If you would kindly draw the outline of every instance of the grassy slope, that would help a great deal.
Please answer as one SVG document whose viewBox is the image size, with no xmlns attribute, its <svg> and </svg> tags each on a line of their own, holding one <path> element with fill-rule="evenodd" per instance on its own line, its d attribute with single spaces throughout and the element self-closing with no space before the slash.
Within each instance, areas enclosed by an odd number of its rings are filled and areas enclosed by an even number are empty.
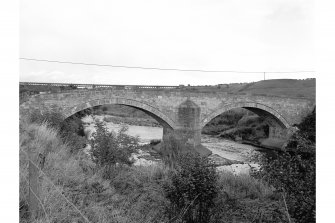
<svg viewBox="0 0 335 223">
<path fill-rule="evenodd" d="M 152 219 L 162 215 L 163 209 L 157 207 L 164 207 L 165 199 L 159 186 L 160 174 L 164 169 L 143 167 L 129 168 L 122 168 L 117 170 L 115 176 L 110 180 L 105 180 L 101 177 L 103 170 L 97 169 L 94 163 L 82 152 L 75 154 L 71 154 L 68 145 L 64 144 L 55 130 L 48 127 L 45 124 L 41 125 L 21 123 L 20 130 L 20 146 L 22 150 L 27 151 L 33 150 L 46 155 L 46 159 L 43 170 L 51 181 L 56 185 L 56 189 L 45 177 L 41 177 L 41 199 L 43 202 L 47 216 L 42 216 L 34 222 L 66 222 L 76 222 L 76 220 L 84 221 L 81 216 L 66 200 L 58 191 L 63 191 L 63 194 L 92 222 L 137 222 L 137 220 L 148 222 Z M 28 222 L 29 207 L 27 202 L 28 194 L 28 189 L 26 179 L 28 175 L 27 165 L 28 163 L 24 152 L 20 152 L 20 210 L 21 222 Z"/>
<path fill-rule="evenodd" d="M 166 207 L 169 203 L 165 197 L 162 187 L 162 183 L 167 182 L 167 173 L 165 167 L 133 167 L 117 168 L 110 180 L 103 180 L 102 175 L 103 170 L 96 167 L 84 153 L 71 154 L 68 146 L 61 141 L 57 132 L 44 124 L 40 125 L 20 122 L 20 148 L 25 151 L 33 149 L 37 152 L 47 155 L 43 170 L 48 178 L 44 176 L 40 178 L 41 188 L 41 197 L 47 216 L 41 216 L 35 221 L 28 221 L 29 206 L 27 202 L 28 194 L 28 188 L 25 180 L 28 176 L 27 161 L 24 153 L 20 152 L 20 222 L 75 222 L 83 222 L 83 218 L 64 198 L 58 191 L 62 191 L 65 196 L 92 222 L 167 222 Z M 235 176 L 229 173 L 222 173 L 218 182 L 220 193 L 217 199 L 215 213 L 213 222 L 231 222 L 237 220 L 241 222 L 249 222 L 253 219 L 266 218 L 278 222 L 274 217 L 284 219 L 283 207 L 269 187 L 249 176 Z M 264 214 L 256 216 L 260 208 Z M 50 178 L 56 188 L 46 179 Z"/>
<path fill-rule="evenodd" d="M 268 80 L 256 82 L 241 89 L 238 91 L 241 92 L 259 94 L 264 94 L 277 96 L 292 97 L 304 97 L 306 98 L 315 99 L 316 80 L 314 79 L 299 80 L 293 79 L 278 79 L 276 80 Z"/>
</svg>

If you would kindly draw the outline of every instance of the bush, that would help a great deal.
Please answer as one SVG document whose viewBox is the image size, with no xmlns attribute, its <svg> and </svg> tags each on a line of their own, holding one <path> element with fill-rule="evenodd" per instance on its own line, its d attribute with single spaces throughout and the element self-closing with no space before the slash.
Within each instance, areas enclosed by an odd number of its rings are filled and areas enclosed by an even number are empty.
<svg viewBox="0 0 335 223">
<path fill-rule="evenodd" d="M 159 153 L 162 159 L 166 166 L 173 167 L 175 166 L 179 156 L 186 153 L 190 153 L 195 150 L 190 150 L 190 145 L 188 145 L 180 140 L 178 138 L 175 134 L 168 134 L 168 135 L 164 137 L 163 142 L 160 144 Z"/>
<path fill-rule="evenodd" d="M 166 208 L 169 204 L 168 200 L 164 196 L 164 192 L 161 185 L 165 180 L 166 176 L 166 171 L 164 167 L 156 166 L 139 166 L 133 167 L 121 166 L 115 168 L 115 176 L 110 181 L 110 185 L 115 188 L 115 191 L 124 199 L 116 206 L 122 207 L 124 215 L 134 221 L 123 221 L 126 222 L 167 222 L 166 220 L 165 212 Z"/>
<path fill-rule="evenodd" d="M 315 222 L 315 186 L 316 174 L 315 139 L 315 111 L 306 117 L 300 125 L 301 129 L 292 136 L 286 148 L 286 151 L 276 153 L 275 156 L 267 157 L 262 157 L 260 161 L 261 165 L 261 171 L 255 173 L 255 176 L 265 179 L 280 191 L 286 199 L 289 213 L 295 220 L 295 222 Z"/>
<path fill-rule="evenodd" d="M 25 151 L 36 150 L 36 156 L 40 153 L 46 154 L 45 164 L 43 170 L 48 178 L 57 186 L 55 188 L 43 174 L 39 179 L 41 184 L 40 191 L 41 199 L 47 215 L 42 214 L 35 220 L 29 219 L 29 206 L 27 200 L 29 192 L 28 188 L 28 184 L 25 180 L 28 176 L 28 162 L 24 153 L 20 153 L 20 222 L 86 222 L 74 207 L 69 204 L 67 200 L 71 202 L 88 218 L 90 222 L 105 223 L 110 222 L 166 222 L 164 214 L 165 208 L 168 203 L 160 184 L 166 174 L 162 168 L 143 167 L 129 168 L 125 166 L 119 166 L 115 170 L 115 176 L 112 181 L 102 179 L 102 173 L 101 169 L 97 169 L 96 164 L 91 161 L 87 155 L 82 152 L 75 154 L 69 153 L 70 149 L 67 145 L 63 143 L 56 131 L 45 124 L 41 125 L 26 123 L 20 123 L 20 147 Z"/>
<path fill-rule="evenodd" d="M 22 123 L 20 134 L 20 148 L 25 151 L 35 155 L 31 158 L 35 161 L 41 155 L 45 156 L 43 168 L 43 172 L 53 181 L 56 186 L 73 184 L 73 182 L 80 182 L 84 177 L 79 167 L 77 166 L 78 162 L 68 153 L 69 149 L 61 140 L 57 131 L 44 124 L 43 125 Z M 50 222 L 57 222 L 61 221 L 68 222 L 75 219 L 74 215 L 78 215 L 74 209 L 68 206 L 67 202 L 61 196 L 57 191 L 42 174 L 39 179 L 41 199 L 47 212 L 47 216 L 42 216 L 40 216 L 36 222 L 48 222 L 47 217 L 50 219 Z M 28 178 L 27 154 L 20 152 L 20 202 L 25 208 L 20 210 L 21 216 L 20 220 L 30 222 L 25 212 L 30 211 L 28 206 L 26 208 L 27 200 L 28 186 L 25 182 L 25 178 Z"/>
<path fill-rule="evenodd" d="M 54 128 L 59 129 L 63 123 L 64 117 L 61 113 L 53 111 L 48 111 L 43 113 L 39 112 L 41 111 L 35 110 L 29 114 L 28 121 L 32 123 L 41 124 L 45 122 L 51 127 Z"/>
<path fill-rule="evenodd" d="M 218 186 L 219 190 L 218 195 L 215 200 L 215 206 L 212 212 L 210 222 L 216 223 L 227 222 L 271 222 L 275 223 L 280 222 L 287 222 L 287 219 L 282 201 L 276 195 L 273 191 L 273 187 L 270 186 L 265 182 L 255 179 L 249 175 L 235 175 L 229 172 L 219 172 Z"/>
<path fill-rule="evenodd" d="M 38 111 L 34 111 L 29 115 L 28 120 L 32 123 L 40 124 L 46 123 L 48 126 L 57 130 L 63 142 L 68 144 L 71 148 L 71 152 L 76 152 L 81 149 L 85 146 L 87 142 L 85 138 L 84 128 L 83 127 L 82 122 L 80 118 L 82 114 L 76 114 L 66 119 L 61 113 L 52 111 L 41 113 Z"/>
<path fill-rule="evenodd" d="M 90 152 L 93 160 L 98 166 L 106 168 L 107 173 L 106 178 L 109 173 L 111 168 L 117 164 L 125 164 L 130 165 L 134 162 L 130 160 L 131 154 L 137 151 L 139 139 L 137 137 L 133 137 L 126 134 L 127 128 L 122 126 L 118 133 L 109 132 L 105 124 L 101 122 L 96 122 L 96 131 L 92 135 L 92 139 L 90 140 L 92 148 Z"/>
<path fill-rule="evenodd" d="M 177 165 L 175 169 L 170 172 L 170 183 L 166 183 L 163 187 L 167 198 L 171 203 L 168 211 L 169 213 L 170 220 L 176 220 L 176 218 L 188 223 L 197 222 L 208 222 L 210 217 L 211 211 L 214 205 L 214 200 L 217 195 L 218 188 L 216 182 L 218 177 L 214 166 L 208 159 L 192 153 L 180 155 L 177 159 Z"/>
</svg>

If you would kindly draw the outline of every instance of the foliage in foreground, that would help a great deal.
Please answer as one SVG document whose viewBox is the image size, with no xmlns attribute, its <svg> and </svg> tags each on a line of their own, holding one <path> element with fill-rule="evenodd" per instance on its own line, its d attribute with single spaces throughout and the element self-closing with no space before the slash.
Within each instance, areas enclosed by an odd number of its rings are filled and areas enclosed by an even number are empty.
<svg viewBox="0 0 335 223">
<path fill-rule="evenodd" d="M 87 113 L 87 111 L 83 111 L 71 116 L 66 119 L 64 117 L 61 113 L 52 111 L 46 112 L 42 114 L 39 111 L 35 110 L 28 117 L 28 122 L 33 123 L 40 124 L 46 123 L 50 127 L 56 129 L 61 139 L 65 143 L 69 146 L 72 153 L 76 153 L 86 145 L 87 141 L 86 141 L 83 127 L 81 117 Z"/>
<path fill-rule="evenodd" d="M 139 139 L 137 137 L 133 137 L 126 134 L 127 128 L 124 126 L 116 133 L 112 131 L 108 131 L 106 124 L 102 122 L 96 122 L 96 132 L 92 133 L 91 146 L 91 152 L 92 159 L 99 167 L 103 167 L 107 170 L 106 177 L 108 177 L 108 172 L 112 166 L 121 165 L 123 164 L 130 165 L 134 163 L 131 159 L 131 154 L 137 152 Z"/>
<path fill-rule="evenodd" d="M 80 150 L 76 153 L 71 152 L 71 147 L 63 142 L 58 131 L 45 123 L 41 125 L 28 123 L 20 126 L 20 145 L 23 150 L 35 149 L 38 153 L 43 153 L 46 157 L 43 171 L 56 187 L 56 189 L 45 177 L 41 177 L 41 200 L 45 208 L 46 215 L 42 214 L 36 221 L 29 220 L 29 207 L 27 203 L 28 188 L 25 180 L 27 176 L 27 164 L 24 155 L 20 153 L 20 208 L 21 222 L 84 222 L 83 218 L 73 206 L 66 202 L 63 195 L 70 201 L 92 222 L 168 222 L 172 223 L 183 222 L 250 222 L 254 221 L 271 222 L 286 222 L 282 201 L 274 196 L 269 186 L 248 176 L 237 176 L 227 173 L 217 173 L 206 159 L 190 155 L 176 153 L 177 155 L 171 157 L 176 159 L 174 169 L 167 166 L 136 167 L 125 165 L 111 165 L 106 179 L 106 165 L 93 162 L 89 156 Z M 109 133 L 102 128 L 101 145 L 110 145 L 105 137 Z M 181 195 L 179 201 L 177 195 Z M 180 207 L 179 211 L 176 207 Z"/>
<path fill-rule="evenodd" d="M 315 192 L 316 188 L 316 172 L 315 139 L 315 110 L 305 118 L 302 123 L 298 125 L 299 130 L 292 136 L 287 146 L 286 151 L 279 153 L 271 157 L 263 157 L 261 160 L 262 165 L 261 172 L 255 175 L 266 180 L 278 190 L 281 191 L 286 200 L 288 212 L 295 222 L 315 222 L 315 208 L 316 196 Z"/>
<path fill-rule="evenodd" d="M 172 203 L 168 210 L 170 219 L 174 219 L 177 215 L 183 222 L 191 223 L 196 222 L 208 222 L 210 217 L 211 211 L 214 205 L 214 199 L 217 195 L 217 180 L 218 176 L 215 167 L 208 159 L 209 158 L 201 157 L 193 153 L 186 153 L 188 154 L 183 154 L 177 157 L 177 164 L 174 171 L 171 171 L 169 176 L 171 183 L 163 185 L 166 194 L 166 198 Z"/>
<path fill-rule="evenodd" d="M 72 153 L 67 145 L 62 142 L 56 130 L 45 124 L 42 125 L 25 123 L 21 124 L 20 133 L 20 146 L 23 151 L 34 151 L 36 155 L 45 154 L 45 161 L 43 171 L 46 175 L 41 174 L 40 181 L 41 187 L 40 194 L 45 213 L 40 205 L 41 213 L 37 219 L 30 219 L 28 200 L 28 184 L 26 180 L 28 177 L 28 161 L 25 153 L 20 151 L 20 222 L 85 222 L 81 215 L 66 199 L 72 203 L 92 222 L 106 223 L 109 222 L 165 222 L 164 218 L 165 206 L 168 202 L 164 197 L 163 192 L 160 185 L 165 175 L 163 167 L 142 167 L 114 166 L 111 180 L 107 180 L 103 177 L 105 172 L 103 168 L 91 161 L 90 157 L 81 151 L 77 153 Z"/>
</svg>

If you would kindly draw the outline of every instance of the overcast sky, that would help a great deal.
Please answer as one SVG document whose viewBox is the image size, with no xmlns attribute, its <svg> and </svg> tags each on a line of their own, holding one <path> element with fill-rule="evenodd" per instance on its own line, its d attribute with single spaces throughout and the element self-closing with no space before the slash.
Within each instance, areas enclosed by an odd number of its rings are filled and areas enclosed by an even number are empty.
<svg viewBox="0 0 335 223">
<path fill-rule="evenodd" d="M 20 11 L 20 57 L 64 61 L 132 66 L 211 70 L 262 71 L 282 71 L 315 70 L 313 27 L 314 18 L 313 11 L 315 3 L 311 0 L 166 0 L 118 0 L 21 0 Z M 263 74 L 210 73 L 144 70 L 76 65 L 28 61 L 20 60 L 20 81 L 82 83 L 170 85 L 188 84 L 195 85 L 257 81 L 263 79 Z M 314 73 L 291 74 L 266 74 L 266 78 L 297 78 L 316 77 Z"/>
</svg>

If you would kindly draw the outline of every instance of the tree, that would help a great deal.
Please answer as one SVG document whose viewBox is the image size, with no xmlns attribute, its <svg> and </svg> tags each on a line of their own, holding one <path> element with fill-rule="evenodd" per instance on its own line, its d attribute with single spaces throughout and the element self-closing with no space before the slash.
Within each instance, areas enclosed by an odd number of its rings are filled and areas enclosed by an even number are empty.
<svg viewBox="0 0 335 223">
<path fill-rule="evenodd" d="M 261 171 L 255 175 L 266 180 L 281 192 L 287 203 L 288 212 L 295 220 L 295 222 L 315 222 L 315 188 L 316 173 L 315 140 L 315 108 L 314 111 L 303 120 L 298 126 L 299 130 L 290 138 L 285 151 L 281 152 L 277 152 L 275 156 L 269 157 L 262 157 L 261 162 Z"/>
<path fill-rule="evenodd" d="M 110 172 L 112 167 L 118 164 L 124 164 L 129 165 L 133 164 L 133 160 L 131 160 L 131 154 L 137 151 L 139 139 L 137 137 L 133 137 L 126 134 L 127 128 L 123 126 L 117 133 L 108 131 L 106 124 L 102 122 L 96 122 L 96 132 L 92 133 L 91 146 L 92 146 L 91 153 L 94 162 L 100 167 L 105 167 L 107 171 L 107 176 Z"/>
</svg>

